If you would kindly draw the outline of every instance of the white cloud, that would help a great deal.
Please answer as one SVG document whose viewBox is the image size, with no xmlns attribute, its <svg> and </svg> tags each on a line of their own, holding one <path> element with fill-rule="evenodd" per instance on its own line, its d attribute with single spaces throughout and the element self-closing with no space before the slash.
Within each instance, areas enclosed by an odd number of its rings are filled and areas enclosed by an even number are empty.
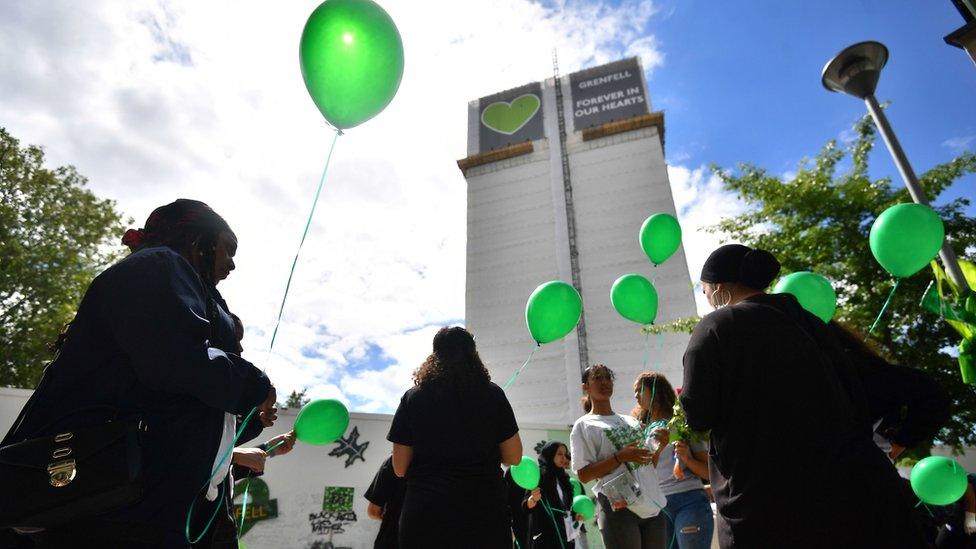
<svg viewBox="0 0 976 549">
<path fill-rule="evenodd" d="M 973 148 L 969 145 L 976 141 L 976 135 L 970 135 L 955 137 L 945 140 L 941 145 L 949 149 L 955 154 L 959 154 Z"/>
<path fill-rule="evenodd" d="M 305 19 L 318 3 L 313 0 L 269 4 L 252 0 L 212 2 L 75 2 L 73 1 L 0 3 L 0 123 L 24 142 L 44 145 L 51 165 L 75 164 L 99 196 L 111 198 L 140 224 L 153 208 L 181 196 L 205 200 L 228 219 L 240 238 L 238 269 L 220 288 L 247 325 L 246 356 L 266 367 L 282 395 L 307 386 L 311 397 L 338 397 L 371 411 L 390 411 L 428 350 L 433 330 L 464 315 L 465 183 L 454 161 L 465 155 L 466 101 L 506 88 L 543 79 L 551 74 L 551 50 L 557 48 L 563 73 L 637 53 L 649 71 L 665 61 L 658 42 L 644 31 L 655 10 L 651 2 L 627 1 L 613 5 L 590 2 L 543 4 L 526 0 L 486 2 L 383 1 L 405 39 L 406 69 L 399 93 L 385 113 L 340 138 L 317 212 L 298 266 L 273 357 L 265 353 L 287 275 L 332 136 L 303 88 L 296 48 Z M 362 370 L 362 363 L 378 353 L 383 359 L 380 371 Z"/>
<path fill-rule="evenodd" d="M 723 189 L 721 179 L 704 166 L 692 169 L 684 166 L 668 166 L 668 173 L 678 217 L 682 227 L 682 239 L 692 279 L 696 281 L 702 266 L 710 253 L 721 244 L 728 235 L 708 232 L 705 229 L 718 223 L 720 219 L 744 212 L 746 208 L 736 195 Z M 696 290 L 695 295 L 699 314 L 704 314 L 712 310 L 700 290 Z"/>
</svg>

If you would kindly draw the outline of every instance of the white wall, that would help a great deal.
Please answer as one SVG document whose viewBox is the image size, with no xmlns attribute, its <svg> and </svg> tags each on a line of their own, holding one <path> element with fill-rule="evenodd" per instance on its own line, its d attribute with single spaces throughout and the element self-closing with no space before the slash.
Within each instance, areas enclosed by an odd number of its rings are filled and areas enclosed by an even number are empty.
<svg viewBox="0 0 976 549">
<path fill-rule="evenodd" d="M 359 431 L 358 445 L 369 443 L 363 454 L 365 461 L 357 459 L 346 468 L 346 458 L 329 456 L 336 444 L 315 446 L 299 443 L 290 454 L 270 459 L 263 479 L 269 487 L 271 499 L 277 500 L 279 517 L 256 522 L 241 540 L 250 549 L 294 549 L 324 548 L 329 540 L 336 548 L 371 549 L 380 523 L 368 518 L 366 511 L 367 503 L 363 496 L 376 471 L 392 450 L 392 445 L 386 439 L 392 415 L 352 413 L 347 437 L 355 427 Z M 537 456 L 533 447 L 541 441 L 558 440 L 568 443 L 569 427 L 523 424 L 520 431 L 526 456 Z M 0 388 L 0 428 L 6 433 L 30 394 L 30 390 Z M 323 515 L 323 498 L 326 487 L 351 487 L 354 493 L 352 513 Z M 282 410 L 275 426 L 265 431 L 255 444 L 292 430 L 297 410 Z M 338 528 L 330 534 L 327 530 L 329 525 Z"/>
</svg>

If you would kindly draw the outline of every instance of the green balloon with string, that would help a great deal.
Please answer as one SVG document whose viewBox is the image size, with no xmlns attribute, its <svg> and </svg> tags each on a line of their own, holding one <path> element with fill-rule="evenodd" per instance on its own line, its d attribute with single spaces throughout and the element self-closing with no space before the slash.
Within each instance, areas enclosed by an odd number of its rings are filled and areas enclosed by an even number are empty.
<svg viewBox="0 0 976 549">
<path fill-rule="evenodd" d="M 300 40 L 299 57 L 302 74 L 308 91 L 322 115 L 331 125 L 340 130 L 357 126 L 377 115 L 391 102 L 399 87 L 404 69 L 404 54 L 402 40 L 397 27 L 387 12 L 373 0 L 326 0 L 315 9 L 307 20 Z"/>
</svg>

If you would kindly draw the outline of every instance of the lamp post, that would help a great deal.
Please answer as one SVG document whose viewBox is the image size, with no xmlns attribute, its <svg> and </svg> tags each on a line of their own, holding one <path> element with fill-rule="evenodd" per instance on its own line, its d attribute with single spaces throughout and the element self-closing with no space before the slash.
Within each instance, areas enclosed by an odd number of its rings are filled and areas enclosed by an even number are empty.
<svg viewBox="0 0 976 549">
<path fill-rule="evenodd" d="M 828 91 L 845 93 L 863 99 L 903 179 L 914 202 L 929 206 L 928 200 L 918 181 L 917 177 L 874 94 L 881 72 L 888 58 L 888 50 L 883 44 L 873 41 L 866 41 L 849 46 L 832 58 L 825 66 L 822 72 L 822 84 Z M 969 288 L 956 256 L 947 238 L 943 243 L 940 254 L 948 276 L 957 285 L 964 290 Z"/>
</svg>

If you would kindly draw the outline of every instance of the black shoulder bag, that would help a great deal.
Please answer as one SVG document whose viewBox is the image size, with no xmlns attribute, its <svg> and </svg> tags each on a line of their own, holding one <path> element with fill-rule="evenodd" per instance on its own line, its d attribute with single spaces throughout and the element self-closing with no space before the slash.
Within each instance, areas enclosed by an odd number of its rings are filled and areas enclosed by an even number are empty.
<svg viewBox="0 0 976 549">
<path fill-rule="evenodd" d="M 121 420 L 117 419 L 55 434 L 26 440 L 0 448 L 0 483 L 8 497 L 0 498 L 0 527 L 29 528 L 52 528 L 132 504 L 140 500 L 143 495 L 141 433 L 147 430 L 144 422 L 137 420 Z"/>
</svg>

